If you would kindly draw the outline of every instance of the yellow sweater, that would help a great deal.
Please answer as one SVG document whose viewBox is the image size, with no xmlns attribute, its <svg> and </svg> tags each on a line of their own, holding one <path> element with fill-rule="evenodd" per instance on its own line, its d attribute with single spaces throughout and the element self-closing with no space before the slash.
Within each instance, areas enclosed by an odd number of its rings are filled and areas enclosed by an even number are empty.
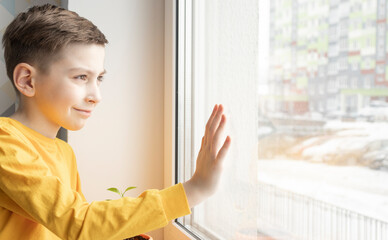
<svg viewBox="0 0 388 240">
<path fill-rule="evenodd" d="M 108 239 L 122 239 L 146 232 L 165 226 L 171 220 L 184 215 L 191 214 L 182 183 L 163 190 L 147 190 L 137 198 L 124 197 L 119 200 L 87 202 L 81 191 L 80 182 L 74 154 L 71 147 L 65 142 L 59 139 L 50 139 L 27 127 L 15 120 L 8 118 L 0 118 L 0 239 L 12 240 L 23 239 L 85 239 L 89 240 Z"/>
</svg>

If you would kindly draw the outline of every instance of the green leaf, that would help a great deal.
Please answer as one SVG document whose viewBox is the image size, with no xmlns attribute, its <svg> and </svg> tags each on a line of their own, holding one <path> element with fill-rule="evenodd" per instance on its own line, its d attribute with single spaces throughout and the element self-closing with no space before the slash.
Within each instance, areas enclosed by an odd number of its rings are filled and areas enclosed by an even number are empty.
<svg viewBox="0 0 388 240">
<path fill-rule="evenodd" d="M 113 188 L 109 188 L 106 190 L 114 192 L 120 195 L 121 195 L 120 191 L 116 188 L 112 187 Z"/>
<path fill-rule="evenodd" d="M 128 191 L 132 189 L 135 189 L 137 187 L 129 187 L 123 192 L 122 196 L 124 196 L 124 194 Z"/>
</svg>

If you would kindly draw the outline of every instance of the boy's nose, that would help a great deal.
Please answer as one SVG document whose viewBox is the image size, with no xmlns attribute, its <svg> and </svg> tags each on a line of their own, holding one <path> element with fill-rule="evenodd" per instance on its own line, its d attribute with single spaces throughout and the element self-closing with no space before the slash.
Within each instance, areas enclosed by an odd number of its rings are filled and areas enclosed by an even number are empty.
<svg viewBox="0 0 388 240">
<path fill-rule="evenodd" d="M 98 104 L 101 100 L 101 98 L 99 97 L 94 96 L 90 95 L 88 95 L 86 99 L 87 102 L 90 103 Z"/>
<path fill-rule="evenodd" d="M 88 93 L 85 100 L 87 101 L 85 102 L 97 104 L 101 101 L 101 96 L 100 91 L 98 87 L 99 86 L 94 86 L 96 87 L 92 87 L 92 88 Z"/>
</svg>

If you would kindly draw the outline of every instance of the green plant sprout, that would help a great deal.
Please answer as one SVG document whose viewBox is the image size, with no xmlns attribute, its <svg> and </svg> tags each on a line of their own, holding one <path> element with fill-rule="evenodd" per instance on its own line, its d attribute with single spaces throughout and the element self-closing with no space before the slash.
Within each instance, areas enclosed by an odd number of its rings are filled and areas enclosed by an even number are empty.
<svg viewBox="0 0 388 240">
<path fill-rule="evenodd" d="M 119 194 L 121 199 L 122 198 L 123 198 L 125 193 L 130 190 L 137 188 L 135 187 L 131 186 L 133 187 L 129 187 L 123 192 L 120 191 L 116 188 L 115 187 L 109 188 L 106 190 Z M 108 199 L 106 200 L 110 200 L 112 199 Z"/>
</svg>

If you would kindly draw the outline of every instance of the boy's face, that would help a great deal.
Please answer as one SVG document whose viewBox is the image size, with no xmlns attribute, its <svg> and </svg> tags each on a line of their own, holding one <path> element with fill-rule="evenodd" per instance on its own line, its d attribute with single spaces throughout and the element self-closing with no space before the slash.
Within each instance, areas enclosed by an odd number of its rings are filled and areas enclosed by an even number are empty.
<svg viewBox="0 0 388 240">
<path fill-rule="evenodd" d="M 39 112 L 43 117 L 45 124 L 50 124 L 50 127 L 63 127 L 69 130 L 78 130 L 82 128 L 95 107 L 101 100 L 100 90 L 99 88 L 104 72 L 104 62 L 105 50 L 103 46 L 93 44 L 89 45 L 81 44 L 71 44 L 62 50 L 60 59 L 54 62 L 46 73 L 37 72 L 35 87 L 35 102 Z"/>
</svg>

